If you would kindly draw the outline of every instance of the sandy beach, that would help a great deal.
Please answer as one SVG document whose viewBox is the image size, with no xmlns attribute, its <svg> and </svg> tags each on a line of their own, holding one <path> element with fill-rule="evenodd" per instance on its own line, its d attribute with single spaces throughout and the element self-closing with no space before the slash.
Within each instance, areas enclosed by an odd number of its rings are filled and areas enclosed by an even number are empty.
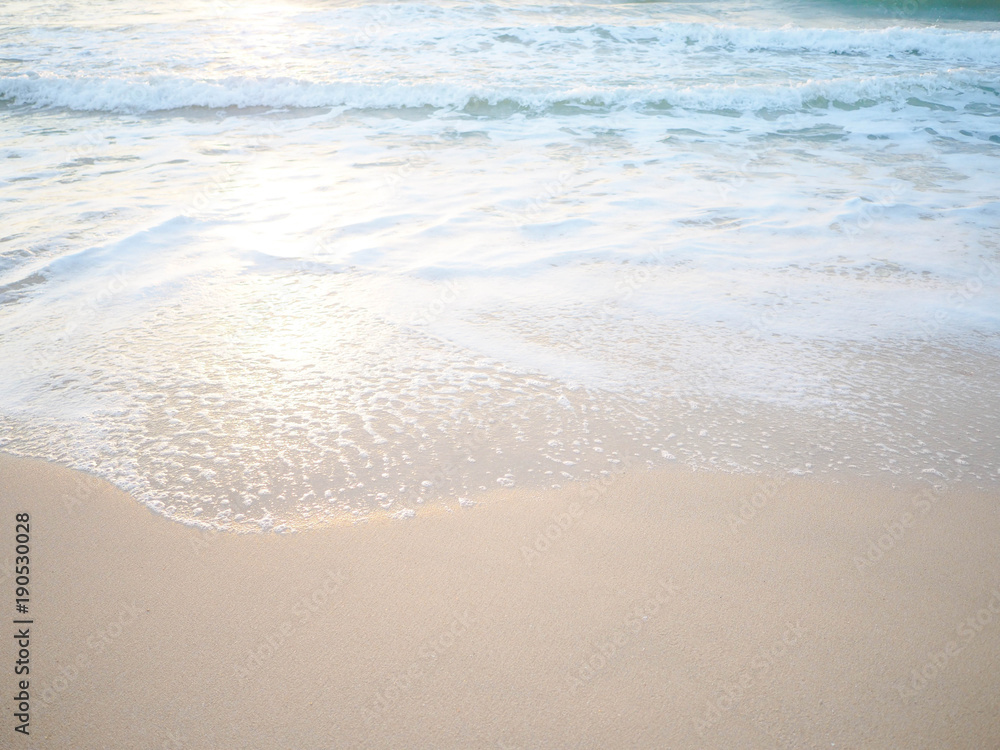
<svg viewBox="0 0 1000 750">
<path fill-rule="evenodd" d="M 1000 679 L 994 665 L 1000 642 L 1000 578 L 995 551 L 1000 525 L 996 496 L 955 487 L 739 476 L 688 471 L 624 473 L 606 482 L 541 493 L 513 490 L 477 498 L 474 507 L 293 534 L 217 534 L 160 518 L 101 480 L 45 463 L 2 456 L 0 467 L 4 600 L 13 599 L 14 514 L 31 514 L 30 736 L 16 735 L 8 703 L 3 730 L 5 748 L 384 748 L 743 747 L 982 748 L 1000 746 Z M 8 631 L 0 657 L 7 666 L 16 659 Z M 5 665 L 4 693 L 13 696 L 13 675 Z"/>
<path fill-rule="evenodd" d="M 1000 750 L 1000 3 L 993 0 L 731 0 L 601 2 L 488 0 L 10 1 L 0 10 L 0 750 L 670 749 L 675 750 Z"/>
</svg>

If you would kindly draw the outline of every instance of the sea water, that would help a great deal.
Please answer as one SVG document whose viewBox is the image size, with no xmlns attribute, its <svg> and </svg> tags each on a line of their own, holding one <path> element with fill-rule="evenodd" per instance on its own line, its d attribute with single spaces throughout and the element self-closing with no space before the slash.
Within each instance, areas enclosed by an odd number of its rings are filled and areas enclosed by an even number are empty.
<svg viewBox="0 0 1000 750">
<path fill-rule="evenodd" d="M 7 0 L 0 16 L 0 450 L 57 461 L 107 477 L 156 510 L 183 521 L 233 529 L 294 528 L 381 513 L 408 516 L 429 504 L 457 508 L 488 488 L 556 486 L 670 462 L 737 472 L 922 476 L 995 485 L 1000 453 L 1000 12 L 990 3 L 699 0 L 694 2 L 427 2 Z"/>
</svg>

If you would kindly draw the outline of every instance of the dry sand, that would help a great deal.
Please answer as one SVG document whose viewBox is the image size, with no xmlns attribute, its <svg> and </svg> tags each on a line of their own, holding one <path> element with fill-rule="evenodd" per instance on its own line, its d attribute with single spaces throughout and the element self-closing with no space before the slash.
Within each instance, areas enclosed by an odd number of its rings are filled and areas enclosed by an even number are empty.
<svg viewBox="0 0 1000 750">
<path fill-rule="evenodd" d="M 510 491 L 456 511 L 286 535 L 213 535 L 160 518 L 104 482 L 45 463 L 0 457 L 0 606 L 3 616 L 0 662 L 5 700 L 0 746 L 32 748 L 325 748 L 353 747 L 528 748 L 594 747 L 703 748 L 1000 748 L 1000 516 L 997 496 L 953 487 L 937 492 L 865 481 L 848 486 L 797 478 L 776 480 L 677 471 L 620 475 L 612 483 L 541 493 Z M 13 732 L 13 537 L 15 512 L 31 513 L 30 738 Z"/>
</svg>

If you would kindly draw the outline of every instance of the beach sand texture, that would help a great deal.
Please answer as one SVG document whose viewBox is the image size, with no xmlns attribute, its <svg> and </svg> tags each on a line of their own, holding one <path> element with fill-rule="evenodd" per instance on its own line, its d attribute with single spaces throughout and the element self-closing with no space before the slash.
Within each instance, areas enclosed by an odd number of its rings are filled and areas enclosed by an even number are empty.
<svg viewBox="0 0 1000 750">
<path fill-rule="evenodd" d="M 511 490 L 478 498 L 475 507 L 291 534 L 213 534 L 162 519 L 103 481 L 42 462 L 1 457 L 2 551 L 13 551 L 14 513 L 30 513 L 32 548 L 31 735 L 6 746 L 41 748 L 264 748 L 439 747 L 443 748 L 702 747 L 988 748 L 1000 746 L 1000 589 L 997 496 L 955 487 L 739 476 L 679 470 L 620 474 L 607 482 L 544 492 Z M 13 663 L 12 639 L 3 637 L 0 660 Z M 10 560 L 4 560 L 5 596 L 11 596 Z M 13 736 L 9 709 L 3 735 Z"/>
</svg>

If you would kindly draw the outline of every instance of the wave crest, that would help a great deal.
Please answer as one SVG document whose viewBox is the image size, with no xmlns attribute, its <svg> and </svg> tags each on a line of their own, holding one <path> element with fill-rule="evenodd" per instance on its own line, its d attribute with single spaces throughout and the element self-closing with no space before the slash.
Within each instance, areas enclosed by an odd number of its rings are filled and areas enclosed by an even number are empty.
<svg viewBox="0 0 1000 750">
<path fill-rule="evenodd" d="M 380 109 L 402 108 L 471 109 L 497 107 L 510 110 L 549 111 L 555 108 L 567 113 L 574 108 L 590 111 L 596 108 L 678 108 L 698 110 L 738 110 L 744 112 L 773 109 L 800 109 L 840 102 L 853 105 L 892 102 L 903 104 L 914 95 L 953 95 L 967 91 L 997 95 L 995 78 L 960 69 L 939 73 L 818 80 L 784 85 L 773 84 L 595 88 L 581 87 L 562 89 L 483 87 L 448 84 L 405 84 L 394 82 L 382 85 L 347 82 L 316 82 L 285 78 L 201 80 L 178 77 L 160 77 L 143 80 L 25 75 L 0 77 L 0 99 L 20 105 L 135 114 L 191 108 L 257 108 L 280 109 L 311 108 Z"/>
</svg>

